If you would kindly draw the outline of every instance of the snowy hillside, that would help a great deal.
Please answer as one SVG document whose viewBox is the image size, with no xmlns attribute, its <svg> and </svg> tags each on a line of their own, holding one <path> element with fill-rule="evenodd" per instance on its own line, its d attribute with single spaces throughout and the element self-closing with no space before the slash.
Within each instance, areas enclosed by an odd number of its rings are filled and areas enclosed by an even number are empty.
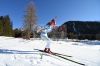
<svg viewBox="0 0 100 66">
<path fill-rule="evenodd" d="M 0 39 L 0 66 L 80 66 L 82 65 L 77 64 L 61 58 L 54 56 L 50 56 L 37 51 L 37 50 L 34 49 L 44 49 L 45 45 L 45 41 L 44 41 L 37 39 L 26 40 L 19 38 L 5 37 L 1 36 Z M 59 40 L 61 41 L 52 41 L 51 50 L 55 52 L 64 54 L 72 56 L 73 57 L 67 57 L 70 59 L 77 61 L 81 63 L 83 63 L 87 66 L 100 66 L 100 41 L 95 40 L 95 41 L 84 40 L 79 42 L 73 42 L 70 40 L 63 41 Z"/>
</svg>

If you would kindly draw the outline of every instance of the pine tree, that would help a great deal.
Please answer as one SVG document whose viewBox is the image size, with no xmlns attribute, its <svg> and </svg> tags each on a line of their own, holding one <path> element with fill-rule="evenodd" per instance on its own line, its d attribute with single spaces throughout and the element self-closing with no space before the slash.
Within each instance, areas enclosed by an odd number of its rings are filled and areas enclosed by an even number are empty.
<svg viewBox="0 0 100 66">
<path fill-rule="evenodd" d="M 10 19 L 8 15 L 6 16 L 4 16 L 3 23 L 3 35 L 6 36 L 12 36 L 12 31 L 13 33 L 12 26 L 12 21 L 11 23 Z"/>
<path fill-rule="evenodd" d="M 16 37 L 22 37 L 22 33 L 21 29 L 15 28 L 17 29 L 12 30 L 14 31 L 14 37 L 18 38 Z"/>
<path fill-rule="evenodd" d="M 3 26 L 2 17 L 0 17 L 0 37 L 3 33 Z"/>
</svg>

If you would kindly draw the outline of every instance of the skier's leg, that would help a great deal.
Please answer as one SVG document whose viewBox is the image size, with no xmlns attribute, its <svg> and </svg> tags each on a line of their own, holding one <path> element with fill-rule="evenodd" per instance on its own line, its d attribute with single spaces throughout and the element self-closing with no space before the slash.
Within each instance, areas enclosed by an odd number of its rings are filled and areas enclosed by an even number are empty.
<svg viewBox="0 0 100 66">
<path fill-rule="evenodd" d="M 48 40 L 45 35 L 41 35 L 41 39 L 47 42 L 45 43 L 48 44 L 47 41 Z M 44 52 L 48 52 L 48 45 L 46 45 L 44 51 Z"/>
<path fill-rule="evenodd" d="M 45 36 L 46 46 L 45 45 L 46 51 L 47 53 L 48 51 L 48 53 L 52 51 L 50 50 L 51 40 L 47 37 L 49 36 Z"/>
<path fill-rule="evenodd" d="M 46 45 L 44 51 L 50 53 L 51 52 L 50 48 L 51 40 L 47 37 L 49 36 L 41 35 L 42 40 L 45 40 L 46 41 Z"/>
<path fill-rule="evenodd" d="M 51 43 L 51 40 L 47 37 L 46 36 L 47 41 L 46 39 L 47 44 L 46 44 L 45 48 L 47 48 L 47 52 L 50 53 L 51 53 L 50 47 Z"/>
<path fill-rule="evenodd" d="M 50 40 L 46 40 L 46 44 L 45 48 L 50 48 L 51 41 Z"/>
</svg>

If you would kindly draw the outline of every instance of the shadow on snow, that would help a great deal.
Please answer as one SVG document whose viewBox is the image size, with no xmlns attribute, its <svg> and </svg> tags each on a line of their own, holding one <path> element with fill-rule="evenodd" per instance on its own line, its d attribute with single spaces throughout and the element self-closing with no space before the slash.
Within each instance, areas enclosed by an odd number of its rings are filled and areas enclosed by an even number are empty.
<svg viewBox="0 0 100 66">
<path fill-rule="evenodd" d="M 4 49 L 0 49 L 0 54 L 40 54 L 35 52 L 39 52 L 37 51 L 27 51 L 15 50 Z"/>
</svg>

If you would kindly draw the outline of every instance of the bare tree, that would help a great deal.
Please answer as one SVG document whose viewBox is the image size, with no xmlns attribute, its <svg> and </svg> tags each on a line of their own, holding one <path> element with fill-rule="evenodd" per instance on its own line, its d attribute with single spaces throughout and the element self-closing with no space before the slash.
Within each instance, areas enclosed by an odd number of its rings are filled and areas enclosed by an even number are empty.
<svg viewBox="0 0 100 66">
<path fill-rule="evenodd" d="M 32 1 L 30 2 L 29 3 L 26 9 L 25 13 L 23 26 L 25 38 L 28 39 L 30 39 L 30 36 L 32 32 L 32 28 L 37 24 L 36 22 L 37 16 L 36 15 L 36 11 L 34 3 Z"/>
</svg>

